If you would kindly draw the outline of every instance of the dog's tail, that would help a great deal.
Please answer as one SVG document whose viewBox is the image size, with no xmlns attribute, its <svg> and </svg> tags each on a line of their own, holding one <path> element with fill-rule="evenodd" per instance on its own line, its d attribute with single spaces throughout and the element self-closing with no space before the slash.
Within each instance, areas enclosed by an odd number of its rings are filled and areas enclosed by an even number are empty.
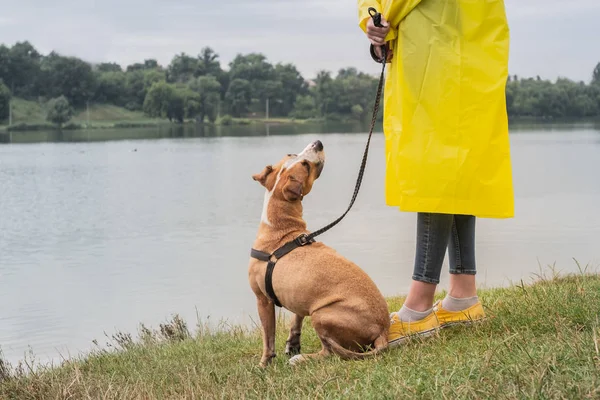
<svg viewBox="0 0 600 400">
<path fill-rule="evenodd" d="M 347 349 L 343 347 L 338 343 L 334 340 L 330 338 L 326 338 L 325 340 L 329 346 L 332 352 L 340 357 L 345 360 L 360 360 L 372 357 L 384 351 L 388 348 L 388 344 L 387 335 L 384 333 L 374 341 L 374 349 L 364 352 L 357 352 Z"/>
</svg>

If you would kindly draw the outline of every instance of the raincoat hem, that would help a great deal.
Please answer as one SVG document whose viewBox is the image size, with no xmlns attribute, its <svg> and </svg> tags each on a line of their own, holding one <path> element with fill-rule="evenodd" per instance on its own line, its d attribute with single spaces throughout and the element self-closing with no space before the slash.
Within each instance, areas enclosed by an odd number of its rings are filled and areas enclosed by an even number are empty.
<svg viewBox="0 0 600 400">
<path fill-rule="evenodd" d="M 510 219 L 514 218 L 514 211 L 506 211 L 506 205 L 498 206 L 499 212 L 490 211 L 489 203 L 487 207 L 487 211 L 482 212 L 472 211 L 478 207 L 473 207 L 472 204 L 458 205 L 456 204 L 452 207 L 446 204 L 441 206 L 439 199 L 434 199 L 430 200 L 419 198 L 411 198 L 398 202 L 386 201 L 387 206 L 396 207 L 402 212 L 415 212 L 432 213 L 447 214 L 468 215 L 472 215 L 478 218 L 495 219 Z"/>
</svg>

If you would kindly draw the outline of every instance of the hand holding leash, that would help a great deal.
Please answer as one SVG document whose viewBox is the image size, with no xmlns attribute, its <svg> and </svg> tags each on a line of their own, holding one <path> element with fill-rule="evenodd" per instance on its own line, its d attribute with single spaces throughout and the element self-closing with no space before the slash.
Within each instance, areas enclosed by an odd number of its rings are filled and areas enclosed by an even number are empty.
<svg viewBox="0 0 600 400">
<path fill-rule="evenodd" d="M 387 58 L 388 49 L 384 39 L 389 31 L 389 24 L 383 25 L 382 21 L 382 16 L 374 7 L 369 7 L 368 12 L 372 19 L 367 24 L 367 36 L 371 42 L 370 53 L 374 60 L 379 63 L 383 63 Z M 379 49 L 375 47 L 379 45 Z M 385 22 L 384 18 L 383 22 Z"/>
</svg>

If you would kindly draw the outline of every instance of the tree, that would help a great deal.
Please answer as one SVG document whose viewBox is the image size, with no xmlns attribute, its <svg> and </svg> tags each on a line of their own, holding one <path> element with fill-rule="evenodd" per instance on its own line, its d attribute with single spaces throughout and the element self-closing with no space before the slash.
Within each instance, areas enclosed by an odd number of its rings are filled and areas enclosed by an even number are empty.
<svg viewBox="0 0 600 400">
<path fill-rule="evenodd" d="M 147 92 L 144 81 L 144 72 L 141 68 L 136 70 L 128 70 L 126 74 L 126 79 L 125 90 L 127 98 L 125 102 L 127 110 L 141 110 L 145 100 Z"/>
<path fill-rule="evenodd" d="M 593 84 L 600 84 L 600 61 L 596 66 L 593 72 L 592 81 Z"/>
<path fill-rule="evenodd" d="M 83 107 L 89 99 L 93 98 L 96 91 L 96 77 L 93 72 L 90 64 L 74 57 L 64 57 L 53 51 L 51 54 L 43 59 L 41 66 L 43 88 L 42 93 L 49 97 L 54 98 L 64 95 L 74 107 Z"/>
<path fill-rule="evenodd" d="M 334 82 L 333 91 L 336 97 L 337 101 L 335 101 L 336 112 L 343 114 L 350 114 L 355 115 L 356 111 L 352 111 L 354 106 L 359 105 L 363 110 L 372 109 L 372 104 L 374 99 L 374 95 L 378 81 L 372 76 L 357 72 L 356 68 L 349 68 L 340 70 Z"/>
<path fill-rule="evenodd" d="M 243 79 L 251 82 L 269 80 L 273 80 L 276 78 L 273 66 L 267 62 L 266 58 L 263 54 L 255 53 L 251 53 L 246 55 L 237 55 L 230 64 L 230 74 L 232 81 L 236 79 Z"/>
<path fill-rule="evenodd" d="M 157 60 L 153 59 L 147 59 L 145 60 L 144 61 L 143 67 L 145 70 L 158 69 L 162 69 L 159 65 Z"/>
<path fill-rule="evenodd" d="M 2 44 L 0 46 L 0 79 L 9 87 L 12 80 L 11 69 L 10 48 Z"/>
<path fill-rule="evenodd" d="M 11 93 L 8 87 L 0 79 L 0 122 L 9 118 L 10 108 Z"/>
<path fill-rule="evenodd" d="M 189 85 L 189 88 L 198 95 L 198 101 L 199 103 L 196 116 L 199 122 L 204 122 L 205 116 L 208 116 L 209 121 L 212 122 L 216 121 L 220 99 L 221 85 L 214 76 L 208 75 L 206 76 L 201 76 L 191 81 Z"/>
<path fill-rule="evenodd" d="M 143 72 L 144 91 L 146 92 L 150 89 L 153 84 L 162 81 L 166 81 L 166 76 L 165 71 L 157 69 L 148 69 Z"/>
<path fill-rule="evenodd" d="M 325 116 L 334 108 L 335 100 L 332 92 L 333 90 L 333 80 L 329 71 L 319 71 L 315 80 L 315 85 L 312 91 L 313 96 L 314 96 L 318 112 L 320 116 Z"/>
<path fill-rule="evenodd" d="M 37 50 L 28 41 L 15 43 L 8 53 L 8 76 L 2 77 L 6 84 L 13 90 L 16 96 L 29 97 L 34 96 L 40 73 L 40 61 L 41 57 Z"/>
<path fill-rule="evenodd" d="M 248 82 L 250 86 L 249 96 L 251 101 L 254 100 L 256 105 L 255 111 L 264 111 L 265 107 L 265 102 L 267 98 L 272 99 L 274 104 L 278 101 L 282 101 L 282 84 L 278 79 L 274 67 L 268 62 L 263 54 L 255 53 L 251 53 L 246 55 L 237 55 L 230 64 L 230 69 L 229 73 L 231 82 L 230 86 L 237 80 L 243 80 Z"/>
<path fill-rule="evenodd" d="M 125 106 L 127 97 L 126 84 L 126 77 L 125 73 L 119 71 L 117 72 L 106 72 L 98 75 L 97 80 L 96 92 L 94 98 L 97 101 L 101 103 L 108 103 L 120 106 Z"/>
<path fill-rule="evenodd" d="M 182 123 L 185 115 L 185 108 L 184 97 L 180 90 L 173 85 L 162 81 L 159 82 L 154 83 L 148 92 L 143 107 L 145 113 L 152 117 L 168 118 L 171 121 L 176 120 Z"/>
<path fill-rule="evenodd" d="M 123 71 L 120 65 L 116 63 L 101 63 L 97 65 L 97 71 L 102 73 L 109 72 L 123 72 Z"/>
<path fill-rule="evenodd" d="M 184 83 L 189 81 L 196 76 L 198 68 L 198 60 L 190 56 L 185 53 L 181 53 L 175 56 L 171 62 L 167 70 L 167 77 L 168 82 L 174 83 L 176 82 L 180 83 Z"/>
<path fill-rule="evenodd" d="M 275 67 L 275 73 L 277 77 L 277 80 L 281 82 L 281 102 L 276 105 L 275 112 L 280 115 L 288 115 L 295 107 L 295 103 L 298 96 L 308 94 L 308 88 L 305 80 L 293 64 L 277 64 Z"/>
<path fill-rule="evenodd" d="M 54 99 L 49 102 L 49 107 L 46 120 L 55 124 L 60 128 L 72 118 L 73 112 L 69 102 L 65 96 L 61 96 Z"/>
<path fill-rule="evenodd" d="M 189 89 L 183 90 L 184 102 L 184 113 L 187 118 L 196 118 L 202 112 L 201 99 L 201 95 Z"/>
<path fill-rule="evenodd" d="M 221 88 L 220 94 L 220 98 L 224 99 L 230 80 L 230 74 L 224 71 L 223 70 L 218 59 L 219 57 L 217 53 L 215 53 L 213 49 L 209 47 L 204 47 L 198 57 L 198 65 L 196 73 L 196 77 L 200 76 L 211 75 L 215 77 L 220 84 Z"/>
<path fill-rule="evenodd" d="M 293 111 L 291 115 L 296 118 L 305 119 L 316 117 L 318 113 L 316 107 L 315 100 L 313 96 L 305 95 L 301 95 L 296 98 Z"/>
<path fill-rule="evenodd" d="M 185 113 L 185 101 L 184 92 L 180 90 L 175 89 L 172 97 L 168 104 L 166 116 L 171 122 L 174 120 L 181 123 L 184 121 Z"/>
<path fill-rule="evenodd" d="M 157 61 L 154 59 L 147 59 L 142 63 L 135 63 L 126 67 L 126 72 L 142 71 L 150 69 L 162 69 L 159 65 Z"/>
<path fill-rule="evenodd" d="M 229 64 L 229 71 L 223 70 L 217 53 L 211 47 L 204 47 L 196 57 L 181 53 L 174 57 L 168 67 L 164 68 L 153 58 L 128 65 L 124 71 L 118 63 L 106 62 L 92 65 L 76 57 L 65 57 L 55 52 L 45 55 L 39 53 L 31 43 L 24 41 L 10 46 L 0 44 L 0 78 L 4 86 L 0 85 L 0 119 L 6 116 L 6 97 L 10 96 L 39 101 L 64 96 L 75 109 L 84 107 L 88 100 L 122 106 L 132 110 L 145 110 L 180 122 L 185 117 L 214 121 L 221 107 L 234 117 L 249 113 L 263 113 L 268 98 L 270 115 L 303 117 L 354 118 L 363 119 L 373 108 L 378 81 L 376 77 L 362 73 L 351 67 L 338 70 L 337 75 L 321 70 L 309 85 L 292 63 L 272 65 L 261 53 L 238 54 Z M 506 106 L 509 117 L 559 118 L 566 117 L 600 117 L 600 62 L 592 72 L 591 83 L 578 82 L 563 78 L 552 82 L 534 74 L 531 78 L 520 78 L 515 75 L 508 76 L 506 83 Z M 145 105 L 150 89 L 159 83 L 168 83 L 172 86 L 161 85 Z M 162 100 L 156 104 L 158 95 Z"/>
<path fill-rule="evenodd" d="M 328 72 L 320 71 L 315 80 L 315 85 L 311 90 L 315 98 L 317 106 L 321 116 L 331 116 L 352 115 L 356 118 L 362 118 L 365 111 L 373 108 L 375 98 L 374 94 L 377 88 L 378 80 L 372 76 L 363 73 L 359 73 L 355 68 L 346 68 L 339 71 L 334 80 Z"/>
<path fill-rule="evenodd" d="M 219 56 L 210 47 L 206 47 L 201 50 L 201 52 L 198 57 L 196 76 L 211 75 L 215 77 L 215 78 L 219 78 L 222 72 L 221 66 L 218 60 Z"/>
<path fill-rule="evenodd" d="M 258 109 L 262 111 L 265 110 L 267 98 L 274 107 L 271 107 L 271 114 L 278 114 L 281 108 L 280 106 L 283 102 L 283 86 L 281 82 L 277 80 L 265 80 L 261 81 L 256 81 L 253 86 L 253 93 L 252 97 L 258 101 Z"/>
<path fill-rule="evenodd" d="M 225 99 L 227 105 L 233 116 L 240 117 L 243 113 L 247 112 L 251 99 L 251 89 L 250 82 L 244 79 L 235 79 L 230 83 Z"/>
<path fill-rule="evenodd" d="M 135 69 L 126 73 L 126 93 L 127 99 L 125 103 L 127 108 L 131 110 L 142 110 L 147 93 L 154 83 L 165 81 L 166 77 L 164 70 L 156 69 Z"/>
</svg>

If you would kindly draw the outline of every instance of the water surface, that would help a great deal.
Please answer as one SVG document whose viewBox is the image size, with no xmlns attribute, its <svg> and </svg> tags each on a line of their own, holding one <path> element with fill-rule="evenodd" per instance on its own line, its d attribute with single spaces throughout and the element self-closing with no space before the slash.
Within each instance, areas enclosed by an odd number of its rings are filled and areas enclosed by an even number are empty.
<svg viewBox="0 0 600 400">
<path fill-rule="evenodd" d="M 343 213 L 351 197 L 366 138 L 363 127 L 331 126 L 319 129 L 308 127 L 248 127 L 219 134 L 175 134 L 146 129 L 115 132 L 75 132 L 59 137 L 52 133 L 13 134 L 8 145 L 0 145 L 0 347 L 11 362 L 22 358 L 30 347 L 42 362 L 91 349 L 93 338 L 104 344 L 105 336 L 119 330 L 135 332 L 140 322 L 156 327 L 177 312 L 193 326 L 198 319 L 247 324 L 256 319 L 255 301 L 247 282 L 248 255 L 261 216 L 263 190 L 250 176 L 286 153 L 299 151 L 311 140 L 322 139 L 328 156 L 325 171 L 304 203 L 309 229 L 317 229 Z M 600 263 L 600 133 L 591 125 L 514 128 L 511 138 L 516 200 L 516 219 L 477 221 L 478 282 L 483 287 L 506 285 L 522 279 L 527 281 L 548 264 L 563 272 L 577 271 L 575 260 L 596 269 Z M 337 228 L 319 237 L 367 271 L 385 295 L 403 294 L 410 283 L 415 245 L 415 217 L 384 205 L 383 136 L 375 135 L 362 189 L 353 209 Z M 441 286 L 448 285 L 446 263 Z"/>
</svg>

